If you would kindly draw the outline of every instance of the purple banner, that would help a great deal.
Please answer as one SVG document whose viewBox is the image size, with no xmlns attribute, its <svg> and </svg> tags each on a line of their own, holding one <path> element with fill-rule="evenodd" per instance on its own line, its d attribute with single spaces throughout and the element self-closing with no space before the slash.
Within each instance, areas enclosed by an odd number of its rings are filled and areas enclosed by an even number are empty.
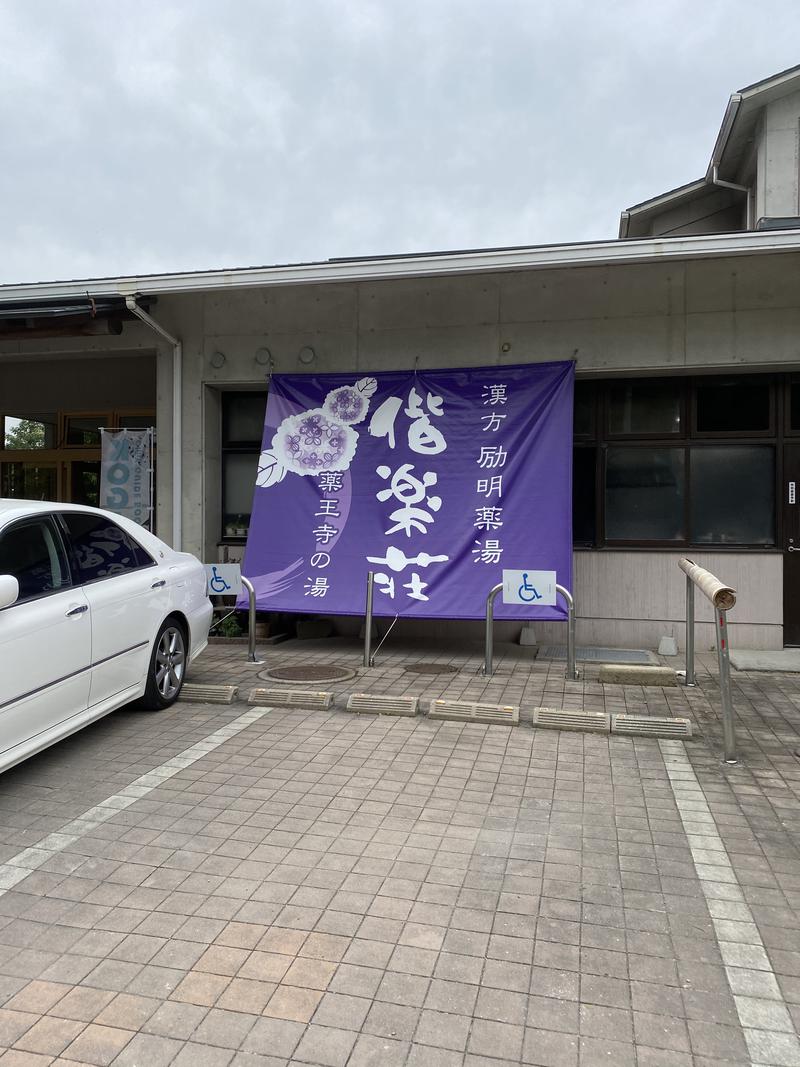
<svg viewBox="0 0 800 1067">
<path fill-rule="evenodd" d="M 558 583 L 572 589 L 572 420 L 574 367 L 570 361 L 445 371 L 364 375 L 272 375 L 244 571 L 255 587 L 259 610 L 358 615 L 364 614 L 367 571 L 375 572 L 374 613 L 385 616 L 466 619 L 483 618 L 487 595 L 506 569 L 556 571 Z M 501 619 L 566 619 L 566 608 L 504 605 L 498 595 L 494 616 Z"/>
</svg>

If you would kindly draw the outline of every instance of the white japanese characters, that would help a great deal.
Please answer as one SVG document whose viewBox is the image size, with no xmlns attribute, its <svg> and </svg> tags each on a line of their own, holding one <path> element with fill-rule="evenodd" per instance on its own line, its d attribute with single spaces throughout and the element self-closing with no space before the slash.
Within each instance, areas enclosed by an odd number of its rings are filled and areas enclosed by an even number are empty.
<svg viewBox="0 0 800 1067">
<path fill-rule="evenodd" d="M 389 513 L 385 537 L 404 535 L 407 539 L 431 533 L 443 502 L 441 496 L 431 490 L 437 486 L 439 476 L 437 470 L 421 469 L 416 464 L 405 462 L 393 469 L 392 465 L 380 464 L 376 469 L 377 476 L 389 484 L 374 494 L 381 503 L 393 501 L 400 505 Z M 446 450 L 447 444 L 441 425 L 436 423 L 444 417 L 444 398 L 428 391 L 425 397 L 412 386 L 405 405 L 402 397 L 394 396 L 387 398 L 376 410 L 369 423 L 369 432 L 373 437 L 385 439 L 390 450 L 397 447 L 397 425 L 401 410 L 408 422 L 404 429 L 407 446 L 415 454 L 426 457 L 438 456 Z M 427 567 L 434 563 L 448 562 L 448 555 L 434 555 L 424 552 L 409 556 L 395 545 L 386 544 L 383 556 L 366 556 L 369 563 L 384 563 L 395 573 L 403 572 L 408 567 Z M 424 582 L 417 571 L 413 569 L 407 582 L 395 582 L 394 577 L 382 571 L 375 574 L 378 589 L 391 600 L 400 595 L 399 589 L 407 590 L 406 596 L 411 600 L 426 601 L 430 598 L 424 591 L 431 583 Z"/>
<path fill-rule="evenodd" d="M 490 504 L 480 503 L 474 507 L 475 518 L 473 524 L 475 530 L 488 533 L 499 530 L 503 525 L 503 506 L 499 503 L 503 495 L 503 474 L 499 473 L 476 478 L 475 493 L 483 501 L 494 501 Z M 505 406 L 508 400 L 508 388 L 506 383 L 491 383 L 483 386 L 482 395 L 483 406 L 494 410 L 480 417 L 481 433 L 494 435 L 503 429 L 507 414 L 496 409 Z M 500 537 L 475 539 L 472 551 L 473 563 L 496 565 L 501 562 L 503 549 Z M 479 453 L 475 461 L 477 467 L 483 471 L 502 470 L 508 460 L 508 453 L 501 443 L 479 445 Z"/>
</svg>

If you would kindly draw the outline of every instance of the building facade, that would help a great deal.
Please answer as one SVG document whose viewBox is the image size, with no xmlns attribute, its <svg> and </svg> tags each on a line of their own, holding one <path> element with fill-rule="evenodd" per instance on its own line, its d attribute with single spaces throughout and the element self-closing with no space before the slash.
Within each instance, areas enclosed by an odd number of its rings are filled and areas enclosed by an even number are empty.
<svg viewBox="0 0 800 1067">
<path fill-rule="evenodd" d="M 577 380 L 574 425 L 574 582 L 580 643 L 653 648 L 665 633 L 683 642 L 684 584 L 676 560 L 687 554 L 739 589 L 739 599 L 730 619 L 731 638 L 740 647 L 772 649 L 800 641 L 800 598 L 794 595 L 795 565 L 800 579 L 800 525 L 791 488 L 800 478 L 800 260 L 798 136 L 800 132 L 800 71 L 791 71 L 733 95 L 705 178 L 623 212 L 619 241 L 328 262 L 309 265 L 0 287 L 0 494 L 95 502 L 99 470 L 99 427 L 155 425 L 157 432 L 156 533 L 207 560 L 239 558 L 246 538 L 270 372 L 340 373 L 575 360 Z M 712 617 L 701 609 L 698 648 L 713 644 Z M 536 627 L 539 640 L 563 640 L 558 623 Z"/>
</svg>

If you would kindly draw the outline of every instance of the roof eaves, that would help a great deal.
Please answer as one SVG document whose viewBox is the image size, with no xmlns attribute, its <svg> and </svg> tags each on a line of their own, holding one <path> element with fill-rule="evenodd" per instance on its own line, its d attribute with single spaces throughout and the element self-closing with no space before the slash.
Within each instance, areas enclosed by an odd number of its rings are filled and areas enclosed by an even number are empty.
<svg viewBox="0 0 800 1067">
<path fill-rule="evenodd" d="M 311 264 L 229 270 L 8 285 L 0 286 L 0 303 L 28 299 L 51 300 L 75 294 L 137 296 L 156 296 L 290 285 L 350 283 L 409 278 L 597 266 L 679 259 L 792 251 L 800 251 L 800 231 L 742 232 L 588 242 L 413 257 L 387 257 L 380 259 L 340 260 Z"/>
<path fill-rule="evenodd" d="M 707 184 L 705 178 L 700 178 L 665 192 L 647 200 L 630 206 L 624 210 L 627 214 L 642 213 L 662 206 L 703 190 Z"/>
</svg>

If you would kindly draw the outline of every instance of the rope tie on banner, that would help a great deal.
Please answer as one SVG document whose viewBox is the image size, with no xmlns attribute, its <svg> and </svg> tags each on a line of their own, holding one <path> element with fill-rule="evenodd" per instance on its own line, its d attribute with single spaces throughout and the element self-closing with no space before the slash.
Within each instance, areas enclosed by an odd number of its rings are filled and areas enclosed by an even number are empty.
<svg viewBox="0 0 800 1067">
<path fill-rule="evenodd" d="M 399 614 L 396 614 L 391 624 L 384 635 L 379 644 L 372 655 L 374 660 L 374 658 L 377 654 L 385 641 L 391 632 L 399 618 Z"/>
</svg>

